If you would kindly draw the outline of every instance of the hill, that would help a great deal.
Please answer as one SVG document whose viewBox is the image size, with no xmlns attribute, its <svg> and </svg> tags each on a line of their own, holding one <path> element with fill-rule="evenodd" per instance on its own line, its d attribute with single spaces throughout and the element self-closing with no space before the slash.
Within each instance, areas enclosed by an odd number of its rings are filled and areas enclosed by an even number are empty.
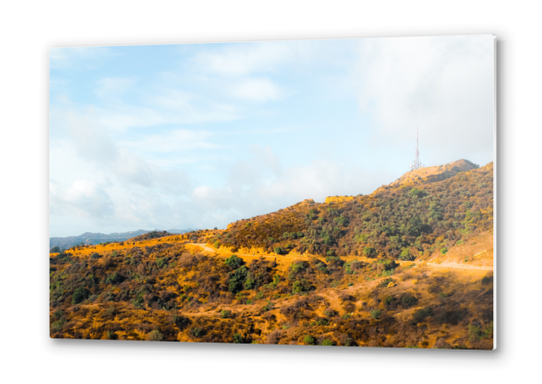
<svg viewBox="0 0 542 384">
<path fill-rule="evenodd" d="M 463 160 L 445 166 L 422 169 L 409 173 L 387 186 L 383 186 L 370 195 L 328 198 L 324 204 L 308 200 L 273 213 L 235 222 L 209 239 L 209 243 L 232 251 L 255 252 L 274 252 L 278 254 L 300 254 L 307 253 L 324 256 L 366 255 L 408 260 L 428 255 L 436 249 L 452 246 L 459 239 L 475 230 L 489 230 L 493 228 L 493 163 L 477 169 L 472 163 Z"/>
<path fill-rule="evenodd" d="M 86 232 L 78 236 L 60 237 L 50 237 L 50 248 L 58 247 L 63 250 L 65 250 L 77 245 L 83 244 L 88 245 L 94 245 L 107 242 L 117 242 L 122 241 L 151 232 L 156 232 L 157 230 L 152 231 L 140 229 L 141 230 L 132 231 L 121 233 L 113 233 L 107 234 Z M 173 234 L 184 233 L 192 231 L 194 229 L 186 229 L 182 230 L 176 229 L 171 229 L 166 232 Z"/>
<path fill-rule="evenodd" d="M 427 177 L 408 177 L 380 188 L 370 195 L 329 199 L 323 203 L 307 200 L 273 213 L 235 222 L 225 230 L 202 230 L 176 235 L 154 234 L 109 244 L 77 246 L 63 253 L 50 255 L 50 310 L 51 338 L 72 338 L 321 345 L 475 349 L 493 349 L 493 163 L 478 168 L 466 162 L 468 170 L 446 166 L 426 173 Z"/>
</svg>

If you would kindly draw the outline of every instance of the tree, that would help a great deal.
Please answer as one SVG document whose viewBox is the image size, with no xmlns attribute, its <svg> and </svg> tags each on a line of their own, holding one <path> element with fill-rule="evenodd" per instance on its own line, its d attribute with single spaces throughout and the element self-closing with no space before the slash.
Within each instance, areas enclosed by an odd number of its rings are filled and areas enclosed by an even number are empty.
<svg viewBox="0 0 542 384">
<path fill-rule="evenodd" d="M 417 216 L 413 216 L 409 221 L 407 226 L 407 230 L 408 234 L 415 237 L 419 236 L 421 232 L 423 227 L 423 223 L 419 217 Z"/>
<path fill-rule="evenodd" d="M 280 255 L 284 254 L 286 253 L 284 249 L 285 248 L 279 247 L 275 247 L 274 250 L 274 252 Z"/>
<path fill-rule="evenodd" d="M 372 247 L 365 247 L 363 253 L 365 256 L 370 257 L 376 257 L 376 249 Z"/>
<path fill-rule="evenodd" d="M 72 296 L 72 305 L 75 305 L 80 303 L 87 299 L 90 293 L 85 287 L 79 286 L 74 292 Z"/>
<path fill-rule="evenodd" d="M 246 263 L 240 258 L 237 255 L 233 254 L 233 255 L 225 260 L 225 264 L 233 269 L 237 269 Z"/>
<path fill-rule="evenodd" d="M 229 286 L 229 291 L 235 294 L 243 290 L 243 286 L 246 279 L 248 273 L 248 269 L 246 266 L 242 266 L 234 271 L 235 272 L 230 273 Z"/>
<path fill-rule="evenodd" d="M 410 261 L 414 260 L 416 258 L 409 252 L 411 251 L 407 248 L 404 248 L 401 252 L 400 256 L 399 257 L 401 260 Z"/>
</svg>

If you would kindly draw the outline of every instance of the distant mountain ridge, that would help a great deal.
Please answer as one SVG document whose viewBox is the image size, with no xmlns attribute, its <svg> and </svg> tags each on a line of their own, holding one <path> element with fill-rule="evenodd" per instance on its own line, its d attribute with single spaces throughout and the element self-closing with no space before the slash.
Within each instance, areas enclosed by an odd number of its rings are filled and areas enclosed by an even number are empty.
<svg viewBox="0 0 542 384">
<path fill-rule="evenodd" d="M 108 234 L 98 233 L 86 232 L 78 236 L 58 237 L 50 237 L 50 248 L 58 246 L 59 248 L 64 250 L 83 243 L 86 245 L 96 245 L 105 242 L 115 242 L 122 241 L 152 232 L 161 231 L 157 229 L 151 230 L 138 229 L 140 230 L 118 233 L 112 233 Z M 184 229 L 168 229 L 167 232 L 173 234 L 180 234 L 193 231 L 195 230 L 191 228 Z"/>
</svg>

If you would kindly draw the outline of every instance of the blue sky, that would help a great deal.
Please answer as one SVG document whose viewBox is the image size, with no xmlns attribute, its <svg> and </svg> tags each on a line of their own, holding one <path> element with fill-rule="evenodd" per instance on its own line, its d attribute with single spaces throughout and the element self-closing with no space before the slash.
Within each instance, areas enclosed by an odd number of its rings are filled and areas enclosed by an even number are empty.
<svg viewBox="0 0 542 384">
<path fill-rule="evenodd" d="M 50 53 L 50 236 L 74 236 L 86 231 L 110 233 L 139 229 L 200 228 L 224 227 L 231 221 L 271 212 L 308 198 L 322 201 L 329 195 L 366 194 L 406 173 L 413 159 L 417 126 L 420 132 L 421 161 L 428 165 L 438 165 L 464 158 L 483 165 L 493 160 L 494 71 L 492 35 L 293 41 L 247 43 L 55 48 Z"/>
</svg>

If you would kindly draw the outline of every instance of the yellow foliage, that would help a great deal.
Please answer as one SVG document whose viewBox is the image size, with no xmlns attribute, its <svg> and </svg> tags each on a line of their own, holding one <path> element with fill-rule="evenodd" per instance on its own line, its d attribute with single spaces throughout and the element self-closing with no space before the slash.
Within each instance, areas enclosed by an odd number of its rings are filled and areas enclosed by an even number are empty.
<svg viewBox="0 0 542 384">
<path fill-rule="evenodd" d="M 354 199 L 354 196 L 330 196 L 325 198 L 325 203 L 329 203 L 327 204 L 334 202 L 334 203 L 338 203 L 346 201 L 350 201 Z"/>
</svg>

